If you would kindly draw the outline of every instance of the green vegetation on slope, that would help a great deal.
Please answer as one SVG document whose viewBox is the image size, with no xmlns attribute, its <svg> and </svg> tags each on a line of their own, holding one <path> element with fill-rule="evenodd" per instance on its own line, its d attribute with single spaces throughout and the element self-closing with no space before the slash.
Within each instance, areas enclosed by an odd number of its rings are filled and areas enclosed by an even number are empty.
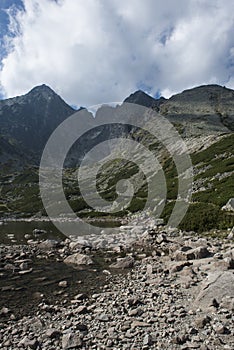
<svg viewBox="0 0 234 350">
<path fill-rule="evenodd" d="M 234 134 L 231 135 L 224 138 L 202 151 L 191 155 L 192 162 L 195 168 L 195 171 L 198 170 L 198 174 L 194 176 L 194 181 L 202 181 L 203 190 L 199 189 L 192 196 L 192 202 L 180 226 L 182 230 L 202 232 L 212 228 L 223 229 L 234 226 L 234 217 L 233 213 L 220 210 L 234 194 Z M 162 217 L 166 220 L 168 219 L 173 208 L 175 202 L 168 202 L 163 212 Z M 172 171 L 171 173 L 166 169 L 166 176 L 171 178 Z M 168 161 L 171 165 L 173 167 L 172 163 L 169 159 Z"/>
<path fill-rule="evenodd" d="M 234 214 L 220 210 L 234 194 L 234 133 L 211 145 L 205 150 L 192 154 L 191 157 L 194 167 L 195 173 L 194 180 L 198 185 L 192 196 L 192 202 L 183 220 L 180 225 L 180 228 L 188 231 L 192 230 L 200 232 L 215 228 L 222 229 L 230 227 L 234 225 Z M 45 211 L 40 198 L 38 182 L 38 169 L 32 168 L 28 168 L 22 172 L 15 174 L 2 174 L 1 179 L 1 189 L 0 212 L 1 215 L 31 216 L 36 214 L 45 215 Z M 106 200 L 112 202 L 117 198 L 116 185 L 120 179 L 133 179 L 135 194 L 128 208 L 122 212 L 116 213 L 112 216 L 123 216 L 131 212 L 133 213 L 143 209 L 146 202 L 148 188 L 146 180 L 142 172 L 138 180 L 139 170 L 135 163 L 119 159 L 108 162 L 100 171 L 97 178 L 97 189 L 100 195 Z M 63 176 L 63 183 L 65 195 L 71 207 L 80 216 L 87 217 L 109 216 L 100 212 L 93 211 L 82 198 L 77 181 L 77 172 L 73 169 L 65 169 Z M 167 202 L 161 216 L 167 221 L 173 209 L 177 196 L 178 186 L 177 171 L 174 163 L 170 157 L 165 153 L 161 161 L 166 179 L 167 187 Z M 158 143 L 151 143 L 151 150 L 157 152 Z M 140 186 L 139 179 L 144 180 Z"/>
</svg>

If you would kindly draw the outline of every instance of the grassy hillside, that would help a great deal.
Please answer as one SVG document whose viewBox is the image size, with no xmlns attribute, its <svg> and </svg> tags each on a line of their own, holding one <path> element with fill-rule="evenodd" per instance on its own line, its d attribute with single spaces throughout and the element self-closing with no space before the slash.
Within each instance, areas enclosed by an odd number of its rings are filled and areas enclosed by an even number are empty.
<svg viewBox="0 0 234 350">
<path fill-rule="evenodd" d="M 222 229 L 234 226 L 234 215 L 230 212 L 226 212 L 221 209 L 231 197 L 234 197 L 234 134 L 232 134 L 222 139 L 205 150 L 191 155 L 192 162 L 194 166 L 194 188 L 192 198 L 192 202 L 189 207 L 188 211 L 180 225 L 180 228 L 186 230 L 192 230 L 200 232 L 214 228 Z M 169 202 L 166 207 L 163 214 L 163 218 L 167 219 L 173 207 L 174 202 Z M 170 161 L 168 161 L 171 165 L 171 169 L 166 168 L 167 178 L 171 179 L 174 178 L 173 168 L 175 170 Z M 169 187 L 171 192 L 172 187 Z M 175 193 L 178 191 L 175 188 Z"/>
<path fill-rule="evenodd" d="M 234 226 L 234 214 L 220 210 L 234 194 L 234 133 L 211 145 L 211 146 L 205 150 L 191 155 L 192 162 L 194 166 L 194 186 L 191 204 L 186 215 L 180 225 L 180 228 L 188 231 L 192 230 L 200 232 L 214 228 L 222 229 Z M 34 168 L 28 168 L 23 172 L 16 174 L 1 175 L 1 189 L 0 212 L 1 216 L 10 216 L 14 215 L 19 216 L 45 215 L 45 211 L 42 204 L 39 193 L 38 180 L 38 169 Z M 138 168 L 134 163 L 118 159 L 108 163 L 102 170 L 97 179 L 97 188 L 101 196 L 107 200 L 112 201 L 117 197 L 115 185 L 121 179 L 134 178 L 135 195 L 128 208 L 124 211 L 114 215 L 121 216 L 139 211 L 144 207 L 147 195 L 148 187 L 142 172 L 139 176 Z M 77 181 L 77 175 L 74 169 L 65 169 L 63 183 L 66 197 L 72 208 L 80 216 L 103 216 L 102 213 L 94 212 L 81 197 Z M 166 221 L 169 217 L 175 203 L 177 196 L 177 192 L 178 182 L 176 169 L 173 161 L 165 153 L 161 160 L 167 182 L 167 201 L 162 216 Z M 138 185 L 138 178 L 144 179 L 142 186 Z M 151 150 L 156 151 L 158 146 L 151 144 Z"/>
</svg>

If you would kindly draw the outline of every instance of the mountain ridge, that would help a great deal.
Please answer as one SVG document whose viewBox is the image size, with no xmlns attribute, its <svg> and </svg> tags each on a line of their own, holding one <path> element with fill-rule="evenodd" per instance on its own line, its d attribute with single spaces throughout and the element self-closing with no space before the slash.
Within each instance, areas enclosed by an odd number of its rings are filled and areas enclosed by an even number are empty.
<svg viewBox="0 0 234 350">
<path fill-rule="evenodd" d="M 0 148 L 0 164 L 5 164 L 8 156 L 11 164 L 28 163 L 34 165 L 38 165 L 44 147 L 49 137 L 59 124 L 71 115 L 77 111 L 66 103 L 62 98 L 47 85 L 43 84 L 31 89 L 27 94 L 0 101 L 0 135 L 1 139 Z M 233 132 L 234 128 L 234 91 L 230 89 L 216 85 L 203 85 L 201 86 L 186 90 L 167 99 L 163 97 L 156 99 L 141 90 L 136 91 L 124 99 L 124 102 L 140 104 L 148 108 L 151 108 L 165 117 L 176 126 L 182 137 L 187 138 L 202 136 L 206 137 L 210 135 L 220 135 Z M 98 112 L 103 111 L 107 109 L 101 107 Z M 23 154 L 25 159 L 22 158 L 19 154 Z M 116 134 L 115 130 L 112 134 Z"/>
<path fill-rule="evenodd" d="M 192 192 L 192 200 L 181 227 L 186 230 L 200 231 L 213 228 L 223 228 L 232 227 L 234 218 L 233 213 L 225 213 L 221 209 L 233 195 L 234 160 L 233 141 L 234 91 L 220 86 L 208 85 L 187 90 L 168 99 L 155 99 L 140 91 L 135 92 L 125 99 L 128 103 L 151 104 L 151 108 L 169 120 L 175 127 L 188 146 L 194 169 L 194 182 Z M 43 85 L 31 90 L 28 94 L 0 103 L 0 166 L 1 189 L 0 212 L 3 217 L 31 217 L 35 215 L 40 217 L 46 214 L 41 201 L 38 179 L 38 168 L 43 147 L 54 128 L 76 111 L 72 108 L 47 86 Z M 95 211 L 90 208 L 82 197 L 77 182 L 77 155 L 87 154 L 90 149 L 108 138 L 114 138 L 119 136 L 132 139 L 145 145 L 159 160 L 164 172 L 167 184 L 167 197 L 162 217 L 166 222 L 176 201 L 178 193 L 178 178 L 175 166 L 167 151 L 154 139 L 138 130 L 125 125 L 118 125 L 112 129 L 106 126 L 92 129 L 91 133 L 86 133 L 72 146 L 69 161 L 64 167 L 63 185 L 67 201 L 73 210 L 81 217 L 97 217 L 104 214 Z M 123 153 L 123 159 L 116 159 L 108 163 L 100 174 L 97 180 L 97 188 L 103 198 L 109 201 L 116 200 L 116 185 L 120 179 L 131 178 L 135 185 L 135 192 L 133 200 L 122 215 L 127 215 L 141 210 L 147 197 L 147 179 L 138 174 L 137 167 L 133 162 L 126 161 Z M 104 106 L 97 111 L 96 116 L 111 113 L 114 107 Z M 92 170 L 87 176 L 88 183 L 92 188 Z M 81 114 L 88 116 L 89 112 L 86 108 Z M 143 157 L 140 152 L 137 157 Z"/>
</svg>

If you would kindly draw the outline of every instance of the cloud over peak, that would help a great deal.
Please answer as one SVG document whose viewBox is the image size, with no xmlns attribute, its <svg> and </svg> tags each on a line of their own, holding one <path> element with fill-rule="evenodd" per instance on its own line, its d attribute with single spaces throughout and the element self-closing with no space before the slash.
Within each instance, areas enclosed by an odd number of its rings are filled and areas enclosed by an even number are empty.
<svg viewBox="0 0 234 350">
<path fill-rule="evenodd" d="M 234 51 L 234 1 L 184 0 L 177 2 L 170 0 L 148 0 L 144 1 L 138 0 L 114 0 L 110 1 L 102 0 L 75 0 L 23 0 L 25 10 L 11 13 L 10 30 L 14 32 L 13 37 L 6 37 L 6 55 L 2 62 L 0 77 L 1 85 L 7 97 L 25 93 L 34 86 L 43 83 L 48 84 L 65 98 L 71 104 L 90 106 L 98 103 L 122 100 L 134 90 L 142 88 L 152 95 L 160 92 L 167 97 L 174 93 L 198 84 L 217 83 L 234 87 L 233 75 Z"/>
</svg>

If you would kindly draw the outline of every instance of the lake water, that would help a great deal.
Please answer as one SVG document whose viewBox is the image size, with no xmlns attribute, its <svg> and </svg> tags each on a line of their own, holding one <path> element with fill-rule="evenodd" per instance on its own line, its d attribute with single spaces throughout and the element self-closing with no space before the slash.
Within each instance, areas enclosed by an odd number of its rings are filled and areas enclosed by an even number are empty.
<svg viewBox="0 0 234 350">
<path fill-rule="evenodd" d="M 0 226 L 0 243 L 5 244 L 25 244 L 29 238 L 25 238 L 25 235 L 31 235 L 30 239 L 35 239 L 35 236 L 33 234 L 33 230 L 36 229 L 44 230 L 48 233 L 44 234 L 41 234 L 39 238 L 42 239 L 51 239 L 62 240 L 66 237 L 49 221 L 4 221 Z"/>
<path fill-rule="evenodd" d="M 94 294 L 102 291 L 102 287 L 106 282 L 106 275 L 102 273 L 107 267 L 104 254 L 100 251 L 93 256 L 94 265 L 90 266 L 85 266 L 77 269 L 65 264 L 62 260 L 58 260 L 53 256 L 48 259 L 43 258 L 39 258 L 35 255 L 32 259 L 32 270 L 29 274 L 20 275 L 11 270 L 5 270 L 3 267 L 6 261 L 0 256 L 1 260 L 0 269 L 0 290 L 1 294 L 0 303 L 0 309 L 5 306 L 9 308 L 17 315 L 22 317 L 30 314 L 34 314 L 37 309 L 37 305 L 41 302 L 41 298 L 36 298 L 38 293 L 44 295 L 43 300 L 53 304 L 55 300 L 64 304 L 65 300 L 68 304 L 74 296 L 80 293 Z M 0 222 L 0 244 L 8 245 L 19 244 L 25 244 L 29 238 L 25 238 L 25 234 L 30 235 L 30 239 L 36 240 L 51 239 L 62 240 L 66 238 L 50 221 L 26 221 L 21 220 Z M 37 238 L 33 233 L 34 229 L 46 230 L 46 234 L 40 234 Z M 64 280 L 69 284 L 66 289 L 59 287 L 59 282 Z M 0 316 L 0 322 L 5 322 L 4 315 Z M 110 225 L 111 222 L 102 222 L 101 225 Z M 10 248 L 1 246 L 0 249 Z M 116 221 L 111 225 L 117 225 Z"/>
<path fill-rule="evenodd" d="M 41 240 L 46 239 L 54 239 L 59 241 L 66 239 L 66 236 L 59 231 L 53 224 L 52 222 L 48 221 L 41 221 L 37 220 L 33 221 L 29 220 L 9 220 L 0 222 L 0 244 L 26 244 L 28 239 L 37 239 L 37 238 Z M 95 221 L 95 225 L 101 227 L 116 227 L 120 226 L 120 222 L 115 220 L 111 221 L 112 220 L 100 221 Z M 36 238 L 33 234 L 33 229 L 38 229 L 47 231 L 45 232 L 47 233 L 41 234 Z M 94 226 L 93 232 L 77 232 L 77 235 L 82 235 L 92 233 L 96 230 Z M 72 231 L 72 227 L 77 224 L 73 222 L 67 222 L 66 225 L 71 225 L 71 233 Z M 25 235 L 30 235 L 30 237 L 25 238 Z"/>
</svg>

